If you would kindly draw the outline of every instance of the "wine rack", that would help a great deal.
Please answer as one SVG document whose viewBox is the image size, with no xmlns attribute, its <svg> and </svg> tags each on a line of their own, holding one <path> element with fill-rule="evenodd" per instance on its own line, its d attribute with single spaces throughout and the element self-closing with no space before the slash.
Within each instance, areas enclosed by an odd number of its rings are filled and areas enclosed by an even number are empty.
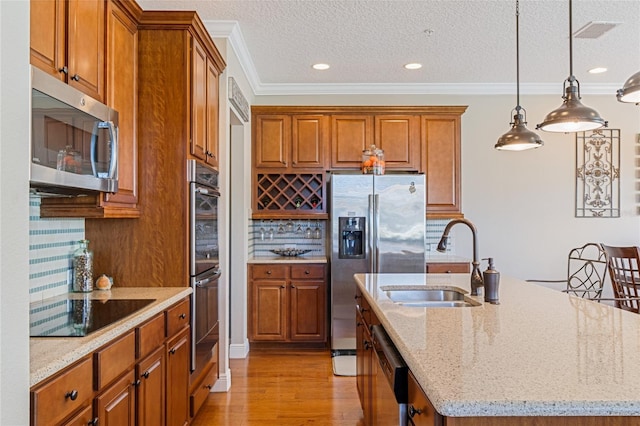
<svg viewBox="0 0 640 426">
<path fill-rule="evenodd" d="M 254 201 L 254 217 L 314 216 L 326 215 L 325 188 L 325 178 L 324 173 L 290 174 L 269 174 L 257 173 L 256 178 L 256 191 Z"/>
</svg>

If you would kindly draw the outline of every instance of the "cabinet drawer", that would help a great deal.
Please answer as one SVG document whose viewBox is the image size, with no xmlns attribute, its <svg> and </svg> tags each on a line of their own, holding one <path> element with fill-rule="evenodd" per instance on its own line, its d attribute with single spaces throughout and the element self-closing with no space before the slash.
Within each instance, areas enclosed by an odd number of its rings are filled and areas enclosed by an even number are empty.
<svg viewBox="0 0 640 426">
<path fill-rule="evenodd" d="M 96 390 L 99 390 L 111 382 L 135 364 L 135 332 L 131 331 L 123 337 L 110 344 L 104 348 L 94 353 L 94 357 L 96 366 Z"/>
<path fill-rule="evenodd" d="M 136 328 L 137 338 L 137 345 L 136 354 L 137 358 L 142 358 L 163 344 L 165 333 L 165 325 L 163 313 L 160 313 L 142 325 Z"/>
<path fill-rule="evenodd" d="M 287 266 L 283 265 L 265 264 L 259 264 L 255 265 L 252 265 L 252 279 L 285 279 L 286 275 Z"/>
<path fill-rule="evenodd" d="M 426 273 L 470 273 L 470 267 L 469 263 L 426 263 Z"/>
<path fill-rule="evenodd" d="M 210 369 L 200 384 L 192 393 L 190 397 L 190 416 L 195 416 L 205 401 L 217 379 L 218 368 L 217 363 L 213 361 Z"/>
<path fill-rule="evenodd" d="M 92 383 L 90 379 L 92 376 L 92 362 L 91 358 L 87 358 L 74 366 L 69 368 L 56 378 L 31 392 L 31 399 L 32 415 L 31 424 L 48 425 L 57 424 L 67 416 L 87 403 L 93 395 Z"/>
<path fill-rule="evenodd" d="M 324 271 L 325 269 L 323 264 L 313 265 L 308 264 L 306 265 L 291 265 L 291 279 L 324 279 L 325 274 Z"/>
<path fill-rule="evenodd" d="M 83 409 L 78 413 L 68 420 L 63 423 L 62 426 L 79 426 L 92 425 L 95 419 L 93 415 L 93 405 L 89 405 Z"/>
<path fill-rule="evenodd" d="M 189 299 L 186 299 L 171 308 L 167 309 L 166 314 L 166 325 L 167 337 L 170 337 L 187 325 L 189 325 L 190 319 L 190 312 Z"/>
</svg>

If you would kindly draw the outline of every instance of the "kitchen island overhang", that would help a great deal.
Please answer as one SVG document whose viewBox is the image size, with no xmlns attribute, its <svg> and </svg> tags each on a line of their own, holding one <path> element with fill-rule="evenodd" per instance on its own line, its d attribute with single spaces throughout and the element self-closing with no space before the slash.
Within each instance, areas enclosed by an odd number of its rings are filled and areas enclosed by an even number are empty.
<svg viewBox="0 0 640 426">
<path fill-rule="evenodd" d="M 392 301 L 386 296 L 385 286 L 455 286 L 469 291 L 469 274 L 355 274 L 355 281 L 438 413 L 453 417 L 519 416 L 640 416 L 640 316 L 606 305 L 568 295 L 559 291 L 503 276 L 500 285 L 500 305 L 492 305 L 477 297 L 480 306 L 447 308 L 407 307 Z"/>
</svg>

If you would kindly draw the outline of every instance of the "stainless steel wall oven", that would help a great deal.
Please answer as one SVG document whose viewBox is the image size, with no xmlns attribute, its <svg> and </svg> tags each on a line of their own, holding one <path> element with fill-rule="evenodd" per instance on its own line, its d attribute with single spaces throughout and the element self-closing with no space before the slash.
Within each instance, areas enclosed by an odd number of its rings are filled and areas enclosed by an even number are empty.
<svg viewBox="0 0 640 426">
<path fill-rule="evenodd" d="M 219 264 L 218 225 L 218 202 L 220 194 L 218 186 L 218 172 L 194 160 L 188 160 L 187 167 L 190 195 L 190 284 L 193 289 L 192 302 L 192 322 L 191 326 L 192 334 L 191 370 L 193 374 L 198 374 L 212 356 L 215 343 L 219 340 L 218 307 L 218 283 L 221 272 Z"/>
</svg>

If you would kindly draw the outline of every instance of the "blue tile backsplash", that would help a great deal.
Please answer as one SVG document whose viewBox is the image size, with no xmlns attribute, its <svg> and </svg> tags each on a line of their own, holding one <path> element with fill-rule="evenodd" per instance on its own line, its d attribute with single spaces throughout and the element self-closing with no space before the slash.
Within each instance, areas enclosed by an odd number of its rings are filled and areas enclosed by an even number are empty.
<svg viewBox="0 0 640 426">
<path fill-rule="evenodd" d="M 52 219 L 40 217 L 40 209 L 41 197 L 31 194 L 29 206 L 29 287 L 30 301 L 33 302 L 66 293 L 71 291 L 72 253 L 79 246 L 78 241 L 85 238 L 85 219 Z"/>
</svg>

